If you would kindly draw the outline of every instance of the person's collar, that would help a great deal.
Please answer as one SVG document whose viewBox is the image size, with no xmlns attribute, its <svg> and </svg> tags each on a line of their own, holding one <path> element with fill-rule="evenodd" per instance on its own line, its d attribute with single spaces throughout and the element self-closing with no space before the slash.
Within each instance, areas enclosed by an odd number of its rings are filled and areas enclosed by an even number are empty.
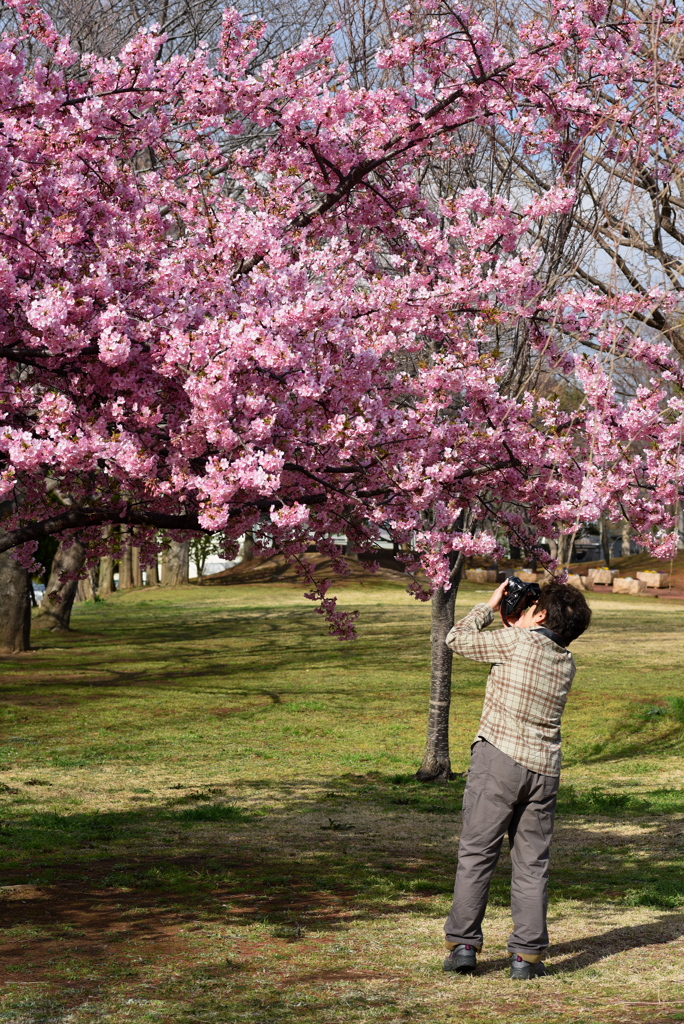
<svg viewBox="0 0 684 1024">
<path fill-rule="evenodd" d="M 561 637 L 556 633 L 548 628 L 543 626 L 533 627 L 531 631 L 541 633 L 549 638 L 560 647 L 565 649 L 567 645 Z"/>
</svg>

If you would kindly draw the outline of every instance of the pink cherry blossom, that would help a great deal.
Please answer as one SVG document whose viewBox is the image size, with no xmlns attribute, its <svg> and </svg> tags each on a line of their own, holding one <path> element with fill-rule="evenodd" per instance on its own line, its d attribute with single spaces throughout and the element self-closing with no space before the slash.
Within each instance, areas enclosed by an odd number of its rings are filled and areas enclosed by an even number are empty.
<svg viewBox="0 0 684 1024">
<path fill-rule="evenodd" d="M 12 0 L 21 30 L 0 40 L 0 375 L 0 495 L 7 503 L 0 549 L 32 543 L 43 535 L 77 531 L 93 562 L 105 549 L 100 527 L 111 522 L 131 525 L 146 560 L 153 558 L 160 530 L 219 530 L 228 549 L 249 529 L 262 549 L 282 550 L 296 565 L 334 631 L 351 636 L 354 617 L 341 613 L 300 556 L 313 541 L 344 571 L 330 537 L 345 532 L 357 549 L 372 551 L 383 535 L 414 546 L 406 565 L 426 571 L 428 588 L 413 580 L 410 589 L 420 597 L 448 584 L 455 553 L 496 555 L 505 536 L 532 548 L 550 530 L 572 531 L 602 514 L 630 520 L 637 540 L 659 554 L 671 549 L 684 465 L 682 450 L 684 371 L 664 340 L 626 330 L 626 319 L 676 302 L 676 296 L 543 289 L 535 225 L 568 212 L 576 199 L 568 174 L 567 139 L 590 138 L 615 161 L 632 162 L 659 131 L 680 164 L 684 156 L 681 120 L 655 117 L 664 104 L 681 114 L 682 69 L 674 63 L 652 68 L 640 40 L 650 27 L 627 10 L 605 12 L 602 4 L 554 0 L 554 31 L 543 33 L 534 19 L 520 30 L 521 46 L 513 55 L 465 10 L 424 4 L 422 29 L 404 12 L 393 44 L 377 60 L 388 72 L 401 68 L 404 82 L 371 90 L 353 87 L 329 40 L 314 39 L 251 73 L 260 28 L 227 11 L 218 63 L 213 67 L 205 49 L 160 63 L 158 36 L 143 31 L 115 58 L 79 57 L 30 0 Z M 431 162 L 459 159 L 462 128 L 476 124 L 507 133 L 551 162 L 565 152 L 564 176 L 543 197 L 516 202 L 475 187 L 436 199 L 420 185 Z M 529 381 L 515 394 L 507 386 L 507 355 L 494 340 L 525 328 L 545 380 L 565 375 L 582 398 L 573 407 Z M 610 367 L 617 358 L 639 367 L 642 386 L 631 395 L 617 392 Z M 642 103 L 632 102 L 634 83 L 651 81 Z M 663 31 L 680 31 L 674 12 L 663 12 Z M 465 509 L 471 526 L 456 528 Z"/>
</svg>

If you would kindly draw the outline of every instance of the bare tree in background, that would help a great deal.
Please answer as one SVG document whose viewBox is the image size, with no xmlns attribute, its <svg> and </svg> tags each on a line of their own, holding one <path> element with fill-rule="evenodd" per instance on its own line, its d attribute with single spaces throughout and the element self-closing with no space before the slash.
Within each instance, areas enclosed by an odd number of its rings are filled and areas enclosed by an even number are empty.
<svg viewBox="0 0 684 1024">
<path fill-rule="evenodd" d="M 294 46 L 308 34 L 325 32 L 333 26 L 338 17 L 330 4 L 322 0 L 238 0 L 233 5 L 214 0 L 43 0 L 42 6 L 52 19 L 58 31 L 69 36 L 74 47 L 81 52 L 92 52 L 108 56 L 118 53 L 128 40 L 140 30 L 156 25 L 168 37 L 158 54 L 163 61 L 175 54 L 191 52 L 203 41 L 213 51 L 218 43 L 224 7 L 234 6 L 247 18 L 257 18 L 267 23 L 267 30 L 263 39 L 259 55 L 260 60 L 274 56 Z M 12 16 L 9 11 L 5 16 L 7 22 L 11 23 Z"/>
<path fill-rule="evenodd" d="M 160 51 L 160 59 L 167 59 L 175 54 L 193 51 L 202 42 L 208 44 L 210 53 L 216 50 L 220 34 L 223 12 L 226 7 L 234 7 L 247 19 L 257 19 L 267 24 L 255 64 L 293 48 L 307 36 L 333 34 L 337 55 L 348 63 L 354 83 L 370 89 L 382 74 L 376 66 L 374 57 L 377 49 L 387 43 L 393 31 L 392 12 L 407 6 L 397 0 L 234 0 L 233 4 L 218 0 L 43 0 L 42 6 L 52 19 L 58 31 L 69 36 L 72 44 L 80 53 L 91 52 L 109 56 L 116 54 L 137 31 L 156 25 L 168 36 Z M 13 24 L 14 13 L 0 7 L 0 26 Z"/>
<path fill-rule="evenodd" d="M 575 189 L 577 198 L 571 211 L 559 219 L 551 231 L 545 224 L 536 240 L 542 259 L 539 279 L 546 288 L 591 285 L 610 295 L 629 289 L 645 295 L 656 285 L 679 295 L 684 289 L 684 223 L 684 175 L 661 141 L 665 134 L 654 131 L 650 138 L 634 135 L 630 124 L 617 128 L 610 120 L 611 97 L 600 97 L 606 106 L 606 130 L 603 136 L 576 137 L 569 132 L 552 155 L 524 152 L 514 136 L 479 128 L 481 147 L 475 179 L 483 186 L 488 164 L 490 183 L 497 174 L 499 193 L 522 199 L 544 193 L 560 181 Z M 665 60 L 681 64 L 683 39 L 678 36 L 666 36 L 660 32 L 657 4 L 634 0 L 626 5 L 637 18 L 650 18 L 651 34 L 642 33 L 644 56 L 655 65 Z M 543 3 L 521 5 L 511 0 L 480 0 L 479 4 L 489 22 L 495 21 L 499 38 L 511 46 L 517 46 L 517 25 L 533 11 L 541 20 L 550 18 L 550 8 Z M 649 317 L 626 318 L 625 328 L 641 336 L 667 339 L 679 356 L 684 358 L 684 312 L 672 312 L 656 305 Z M 610 366 L 618 383 L 630 390 L 636 385 L 632 369 L 619 359 Z M 653 83 L 646 81 L 635 83 L 633 104 L 644 103 Z M 668 109 L 664 103 L 659 114 L 663 121 L 682 118 L 681 109 Z M 620 159 L 619 152 L 629 146 L 629 160 Z"/>
</svg>

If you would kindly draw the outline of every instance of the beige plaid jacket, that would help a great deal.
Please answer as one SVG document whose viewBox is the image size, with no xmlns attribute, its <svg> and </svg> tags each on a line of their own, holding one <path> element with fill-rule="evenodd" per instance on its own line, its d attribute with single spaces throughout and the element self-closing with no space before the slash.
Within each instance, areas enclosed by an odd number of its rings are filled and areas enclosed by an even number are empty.
<svg viewBox="0 0 684 1024">
<path fill-rule="evenodd" d="M 453 651 L 472 660 L 492 663 L 487 683 L 483 710 L 477 737 L 486 740 L 528 769 L 539 774 L 559 776 L 561 767 L 561 742 L 560 721 L 575 672 L 575 665 L 571 654 L 544 635 L 527 629 L 512 627 L 489 632 L 482 632 L 492 621 L 493 613 L 489 605 L 483 603 L 475 606 L 468 615 L 458 622 L 447 635 L 446 643 Z"/>
</svg>

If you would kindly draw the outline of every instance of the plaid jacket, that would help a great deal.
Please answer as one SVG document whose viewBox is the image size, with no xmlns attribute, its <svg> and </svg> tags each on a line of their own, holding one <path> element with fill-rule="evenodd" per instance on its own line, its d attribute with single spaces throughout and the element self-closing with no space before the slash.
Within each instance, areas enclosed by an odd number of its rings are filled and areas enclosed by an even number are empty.
<svg viewBox="0 0 684 1024">
<path fill-rule="evenodd" d="M 489 632 L 482 632 L 492 621 L 493 613 L 489 605 L 483 603 L 475 606 L 468 615 L 457 623 L 447 635 L 446 644 L 455 652 L 473 660 L 492 663 L 487 683 L 483 710 L 477 737 L 485 739 L 523 766 L 538 774 L 559 776 L 561 767 L 561 742 L 560 721 L 575 672 L 575 665 L 571 654 L 544 635 L 527 629 L 512 627 Z"/>
</svg>

